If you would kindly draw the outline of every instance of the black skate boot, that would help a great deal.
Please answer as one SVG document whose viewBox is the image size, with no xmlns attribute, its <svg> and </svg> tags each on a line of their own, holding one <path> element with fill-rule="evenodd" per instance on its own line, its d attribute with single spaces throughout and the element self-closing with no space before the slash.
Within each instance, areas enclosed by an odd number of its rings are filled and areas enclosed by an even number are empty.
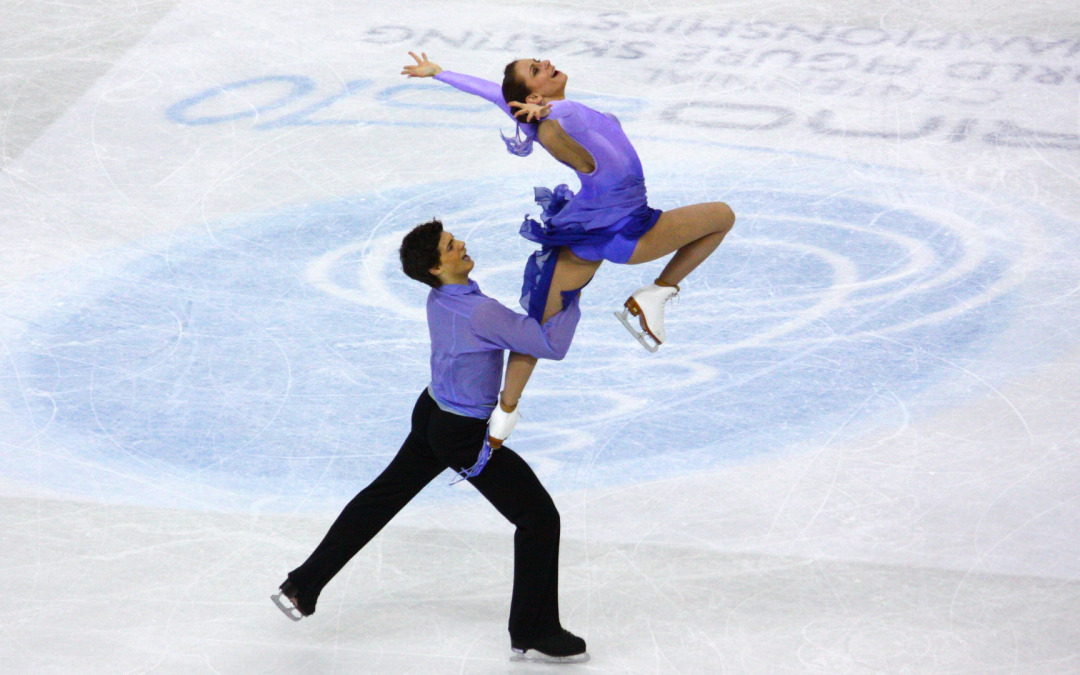
<svg viewBox="0 0 1080 675">
<path fill-rule="evenodd" d="M 524 641 L 518 641 L 512 640 L 512 649 L 514 653 L 510 660 L 518 661 L 527 660 L 554 663 L 585 663 L 591 658 L 586 651 L 586 644 L 584 640 L 562 628 L 560 633 L 548 637 Z"/>
<path fill-rule="evenodd" d="M 291 581 L 287 579 L 280 587 L 280 593 L 271 596 L 271 599 L 284 614 L 294 621 L 298 621 L 305 616 L 309 616 L 314 613 L 315 609 L 314 602 L 309 602 L 305 599 L 301 597 L 299 590 L 295 587 Z M 292 605 L 290 606 L 280 600 L 283 597 Z"/>
</svg>

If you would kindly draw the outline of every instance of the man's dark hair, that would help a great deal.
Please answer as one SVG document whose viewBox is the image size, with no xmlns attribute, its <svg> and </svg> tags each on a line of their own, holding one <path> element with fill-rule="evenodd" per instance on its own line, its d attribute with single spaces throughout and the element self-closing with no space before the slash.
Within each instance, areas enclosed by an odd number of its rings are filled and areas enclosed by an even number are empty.
<svg viewBox="0 0 1080 675">
<path fill-rule="evenodd" d="M 417 226 L 403 238 L 399 253 L 403 271 L 409 277 L 422 282 L 434 288 L 439 288 L 443 283 L 429 271 L 441 263 L 440 246 L 441 235 L 443 231 L 443 224 L 437 218 Z"/>
</svg>

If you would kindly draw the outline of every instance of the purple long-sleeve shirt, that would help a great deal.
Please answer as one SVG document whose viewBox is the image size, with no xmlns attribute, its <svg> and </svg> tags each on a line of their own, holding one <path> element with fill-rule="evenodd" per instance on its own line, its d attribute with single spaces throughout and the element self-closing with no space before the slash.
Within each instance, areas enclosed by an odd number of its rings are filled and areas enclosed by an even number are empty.
<svg viewBox="0 0 1080 675">
<path fill-rule="evenodd" d="M 503 373 L 503 350 L 509 350 L 546 359 L 561 360 L 569 349 L 580 315 L 577 298 L 542 326 L 535 319 L 516 313 L 481 292 L 476 282 L 471 280 L 467 285 L 447 284 L 431 290 L 427 302 L 427 316 L 432 349 L 431 362 L 432 381 L 429 390 L 440 407 L 463 416 L 487 419 L 497 402 Z"/>
<path fill-rule="evenodd" d="M 549 103 L 551 111 L 545 120 L 558 120 L 564 131 L 591 154 L 595 163 L 594 171 L 587 174 L 574 170 L 581 182 L 581 189 L 566 206 L 551 221 L 557 227 L 577 225 L 586 230 L 607 228 L 646 204 L 647 198 L 642 165 L 633 146 L 615 119 L 575 101 L 559 100 Z M 481 97 L 495 104 L 513 120 L 513 113 L 502 95 L 501 87 L 495 83 L 471 76 L 444 70 L 434 78 L 464 92 Z M 535 136 L 535 131 L 528 125 L 522 125 L 528 135 Z"/>
</svg>

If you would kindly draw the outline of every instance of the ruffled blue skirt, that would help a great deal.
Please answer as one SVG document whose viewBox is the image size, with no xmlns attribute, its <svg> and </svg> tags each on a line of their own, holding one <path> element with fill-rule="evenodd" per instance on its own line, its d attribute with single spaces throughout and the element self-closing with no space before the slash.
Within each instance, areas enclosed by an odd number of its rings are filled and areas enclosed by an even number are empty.
<svg viewBox="0 0 1080 675">
<path fill-rule="evenodd" d="M 568 246 L 579 257 L 589 260 L 605 259 L 620 264 L 626 264 L 630 258 L 638 240 L 654 226 L 662 212 L 645 204 L 608 227 L 589 230 L 576 223 L 570 226 L 554 227 L 551 221 L 567 205 L 575 194 L 563 183 L 552 190 L 541 187 L 534 188 L 536 203 L 543 208 L 542 224 L 526 216 L 519 231 L 525 239 L 541 244 L 542 248 L 531 255 L 526 265 L 520 303 L 527 313 L 538 321 L 542 319 L 560 247 Z M 562 292 L 564 308 L 581 289 Z"/>
</svg>

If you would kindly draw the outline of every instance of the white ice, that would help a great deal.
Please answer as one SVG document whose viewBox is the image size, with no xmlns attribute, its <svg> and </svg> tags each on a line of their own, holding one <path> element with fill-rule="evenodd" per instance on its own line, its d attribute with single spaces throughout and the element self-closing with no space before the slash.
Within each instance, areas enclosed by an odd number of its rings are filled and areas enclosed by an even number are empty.
<svg viewBox="0 0 1080 675">
<path fill-rule="evenodd" d="M 315 615 L 294 625 L 268 599 L 318 542 L 340 508 L 382 468 L 403 440 L 412 403 L 428 381 L 424 288 L 402 276 L 394 258 L 403 231 L 436 215 L 468 245 L 483 289 L 514 307 L 529 246 L 516 232 L 536 186 L 576 181 L 542 150 L 525 160 L 507 155 L 497 134 L 512 127 L 492 106 L 430 81 L 407 80 L 398 73 L 415 49 L 447 68 L 496 80 L 513 57 L 548 58 L 570 76 L 569 96 L 617 115 L 641 155 L 655 208 L 725 200 L 739 217 L 730 237 L 685 283 L 659 354 L 647 355 L 611 315 L 661 265 L 603 266 L 583 297 L 583 319 L 568 359 L 537 368 L 512 443 L 548 485 L 562 513 L 561 622 L 588 640 L 591 662 L 568 669 L 607 673 L 1080 673 L 1080 97 L 1080 12 L 1067 0 L 1024 3 L 706 2 L 252 2 L 13 2 L 0 2 L 0 549 L 6 601 L 0 611 L 0 673 L 537 673 L 556 667 L 510 662 L 506 625 L 512 576 L 512 528 L 468 486 L 441 475 L 328 585 Z"/>
</svg>

